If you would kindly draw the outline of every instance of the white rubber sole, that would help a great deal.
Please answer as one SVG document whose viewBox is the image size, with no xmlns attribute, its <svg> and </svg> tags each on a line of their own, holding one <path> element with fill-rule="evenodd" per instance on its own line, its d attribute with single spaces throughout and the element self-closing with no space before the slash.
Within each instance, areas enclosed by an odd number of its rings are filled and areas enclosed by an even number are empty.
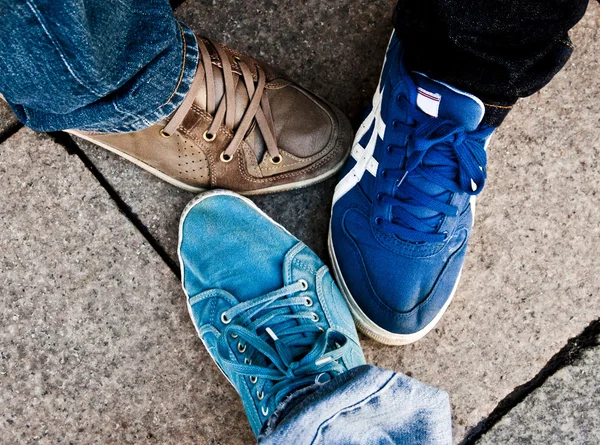
<svg viewBox="0 0 600 445">
<path fill-rule="evenodd" d="M 191 192 L 198 193 L 206 191 L 206 189 L 191 186 L 175 179 L 167 175 L 153 167 L 129 155 L 118 150 L 111 146 L 93 139 L 93 137 L 75 130 L 66 130 L 65 132 L 92 143 L 120 156 L 161 179 L 177 187 Z M 306 187 L 326 180 L 334 175 L 343 167 L 349 154 L 348 152 L 343 160 L 337 164 L 331 169 L 316 177 L 288 184 L 267 187 L 262 189 L 239 193 L 246 196 L 266 194 L 293 190 Z"/>
<path fill-rule="evenodd" d="M 328 237 L 328 246 L 330 258 L 332 262 L 334 275 L 341 291 L 348 304 L 357 327 L 360 331 L 369 337 L 383 344 L 396 346 L 407 345 L 415 342 L 419 340 L 432 330 L 441 319 L 451 302 L 456 292 L 462 271 L 462 268 L 449 298 L 434 319 L 422 329 L 412 334 L 399 334 L 390 332 L 382 328 L 370 319 L 366 315 L 358 305 L 349 290 L 343 278 L 333 247 L 330 226 Z"/>
</svg>

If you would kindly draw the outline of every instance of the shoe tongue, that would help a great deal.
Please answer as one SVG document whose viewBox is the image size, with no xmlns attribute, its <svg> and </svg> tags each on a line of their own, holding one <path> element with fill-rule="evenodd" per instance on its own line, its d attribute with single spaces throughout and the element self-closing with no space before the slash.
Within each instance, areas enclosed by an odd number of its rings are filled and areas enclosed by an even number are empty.
<svg viewBox="0 0 600 445">
<path fill-rule="evenodd" d="M 464 92 L 415 72 L 412 76 L 417 89 L 416 107 L 425 113 L 438 119 L 449 120 L 465 128 L 467 132 L 475 131 L 483 119 L 485 108 L 482 102 L 476 97 Z M 412 184 L 431 196 L 435 196 L 439 200 L 450 200 L 451 192 L 423 177 L 417 176 L 411 178 Z M 442 217 L 438 212 L 425 206 L 417 205 L 406 205 L 405 210 L 432 226 L 438 224 Z"/>
<path fill-rule="evenodd" d="M 417 100 L 416 105 L 420 110 L 433 117 L 450 120 L 463 127 L 469 132 L 476 130 L 484 116 L 485 108 L 482 102 L 476 97 L 468 93 L 464 92 L 432 79 L 422 74 L 416 72 L 411 75 L 417 87 Z"/>
</svg>

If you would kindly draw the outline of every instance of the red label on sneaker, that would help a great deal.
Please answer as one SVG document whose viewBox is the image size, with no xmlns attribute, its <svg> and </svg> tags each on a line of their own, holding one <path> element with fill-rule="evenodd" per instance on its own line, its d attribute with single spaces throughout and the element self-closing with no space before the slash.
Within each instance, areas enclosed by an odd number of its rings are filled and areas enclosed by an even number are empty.
<svg viewBox="0 0 600 445">
<path fill-rule="evenodd" d="M 417 105 L 420 110 L 429 115 L 433 117 L 438 117 L 439 107 L 441 99 L 441 95 L 439 94 L 430 92 L 418 86 L 417 91 L 418 92 L 417 99 Z"/>
</svg>

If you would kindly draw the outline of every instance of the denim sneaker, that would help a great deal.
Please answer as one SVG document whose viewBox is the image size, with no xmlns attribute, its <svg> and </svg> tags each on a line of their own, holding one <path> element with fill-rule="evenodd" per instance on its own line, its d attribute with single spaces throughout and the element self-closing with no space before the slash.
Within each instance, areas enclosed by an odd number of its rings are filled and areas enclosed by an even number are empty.
<svg viewBox="0 0 600 445">
<path fill-rule="evenodd" d="M 199 336 L 213 359 L 240 395 L 252 429 L 257 436 L 264 423 L 292 393 L 325 383 L 340 374 L 365 362 L 351 314 L 328 269 L 310 249 L 267 216 L 247 199 L 226 190 L 203 193 L 188 205 L 181 218 L 178 250 L 182 273 L 182 283 L 187 299 L 190 314 Z"/>
<path fill-rule="evenodd" d="M 329 248 L 335 275 L 359 328 L 367 335 L 385 344 L 398 345 L 411 343 L 421 338 L 435 326 L 447 308 L 457 287 L 473 222 L 471 199 L 482 190 L 486 176 L 486 145 L 494 129 L 480 124 L 486 109 L 478 98 L 418 73 L 409 73 L 403 63 L 401 44 L 393 33 L 387 52 L 380 81 L 367 115 L 359 129 L 352 150 L 334 194 L 329 241 Z"/>
</svg>

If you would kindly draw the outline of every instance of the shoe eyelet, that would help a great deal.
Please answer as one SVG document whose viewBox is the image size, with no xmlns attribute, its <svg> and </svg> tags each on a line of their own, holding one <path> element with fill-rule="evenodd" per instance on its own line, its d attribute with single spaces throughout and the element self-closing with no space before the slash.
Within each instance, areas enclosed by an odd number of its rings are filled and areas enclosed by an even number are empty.
<svg viewBox="0 0 600 445">
<path fill-rule="evenodd" d="M 229 155 L 224 152 L 222 152 L 220 156 L 220 160 L 225 163 L 231 162 L 233 158 L 233 157 Z"/>
<path fill-rule="evenodd" d="M 277 165 L 281 163 L 283 159 L 281 159 L 283 158 L 279 155 L 276 156 L 272 158 L 269 158 L 270 163 L 274 165 Z"/>
<path fill-rule="evenodd" d="M 240 343 L 239 342 L 237 348 L 240 353 L 244 353 L 246 350 L 246 345 L 243 345 Z"/>
<path fill-rule="evenodd" d="M 444 235 L 444 242 L 446 242 L 450 237 L 448 231 L 445 231 L 441 233 Z"/>
<path fill-rule="evenodd" d="M 246 356 L 244 359 L 244 364 L 246 365 L 250 365 L 252 364 L 252 360 L 249 360 Z"/>
<path fill-rule="evenodd" d="M 326 331 L 321 327 L 320 326 L 318 327 L 319 331 L 324 332 Z"/>
<path fill-rule="evenodd" d="M 203 139 L 208 142 L 211 142 L 215 140 L 216 138 L 216 134 L 210 133 L 208 131 L 205 131 L 203 135 Z"/>
<path fill-rule="evenodd" d="M 402 101 L 403 97 L 404 96 L 400 93 L 398 93 L 396 97 L 396 99 L 398 102 Z"/>
<path fill-rule="evenodd" d="M 269 414 L 269 410 L 267 407 L 265 410 L 265 407 L 261 407 L 261 411 L 263 415 L 263 416 L 267 416 Z"/>
<path fill-rule="evenodd" d="M 301 290 L 303 290 L 303 291 L 308 289 L 308 284 L 306 280 L 302 279 L 301 278 L 298 282 L 301 286 Z"/>
<path fill-rule="evenodd" d="M 263 400 L 264 396 L 264 392 L 262 391 L 256 393 L 258 400 Z"/>
<path fill-rule="evenodd" d="M 381 225 L 382 219 L 381 217 L 376 217 L 375 216 L 374 221 L 376 225 Z"/>
<path fill-rule="evenodd" d="M 235 62 L 240 63 L 242 61 L 240 57 L 234 55 L 233 58 L 233 59 Z"/>
<path fill-rule="evenodd" d="M 381 202 L 383 198 L 383 194 L 381 193 L 377 193 L 376 198 L 377 201 L 380 202 Z"/>
<path fill-rule="evenodd" d="M 231 333 L 231 337 L 234 339 L 238 338 L 238 335 L 233 333 Z"/>
<path fill-rule="evenodd" d="M 397 129 L 398 127 L 399 121 L 397 120 L 393 120 L 392 123 L 392 127 L 393 129 Z"/>
<path fill-rule="evenodd" d="M 221 315 L 221 320 L 223 324 L 229 324 L 231 321 L 231 319 L 228 319 L 226 316 L 225 312 L 224 311 Z"/>
<path fill-rule="evenodd" d="M 160 136 L 166 139 L 168 139 L 172 137 L 172 135 L 164 132 L 164 129 L 160 129 L 159 132 Z"/>
<path fill-rule="evenodd" d="M 258 379 L 256 378 L 258 377 L 253 376 L 252 375 L 249 379 L 252 384 L 256 384 Z"/>
<path fill-rule="evenodd" d="M 305 302 L 305 304 L 307 307 L 311 307 L 313 305 L 313 301 L 310 297 L 306 297 Z"/>
<path fill-rule="evenodd" d="M 311 318 L 313 322 L 317 322 L 319 321 L 319 317 L 316 313 L 312 312 L 311 314 Z"/>
<path fill-rule="evenodd" d="M 388 173 L 386 169 L 383 169 L 381 172 L 381 177 L 384 179 L 386 179 L 388 175 Z"/>
<path fill-rule="evenodd" d="M 386 149 L 387 153 L 391 154 L 393 151 L 393 146 L 391 145 L 387 145 Z"/>
</svg>

